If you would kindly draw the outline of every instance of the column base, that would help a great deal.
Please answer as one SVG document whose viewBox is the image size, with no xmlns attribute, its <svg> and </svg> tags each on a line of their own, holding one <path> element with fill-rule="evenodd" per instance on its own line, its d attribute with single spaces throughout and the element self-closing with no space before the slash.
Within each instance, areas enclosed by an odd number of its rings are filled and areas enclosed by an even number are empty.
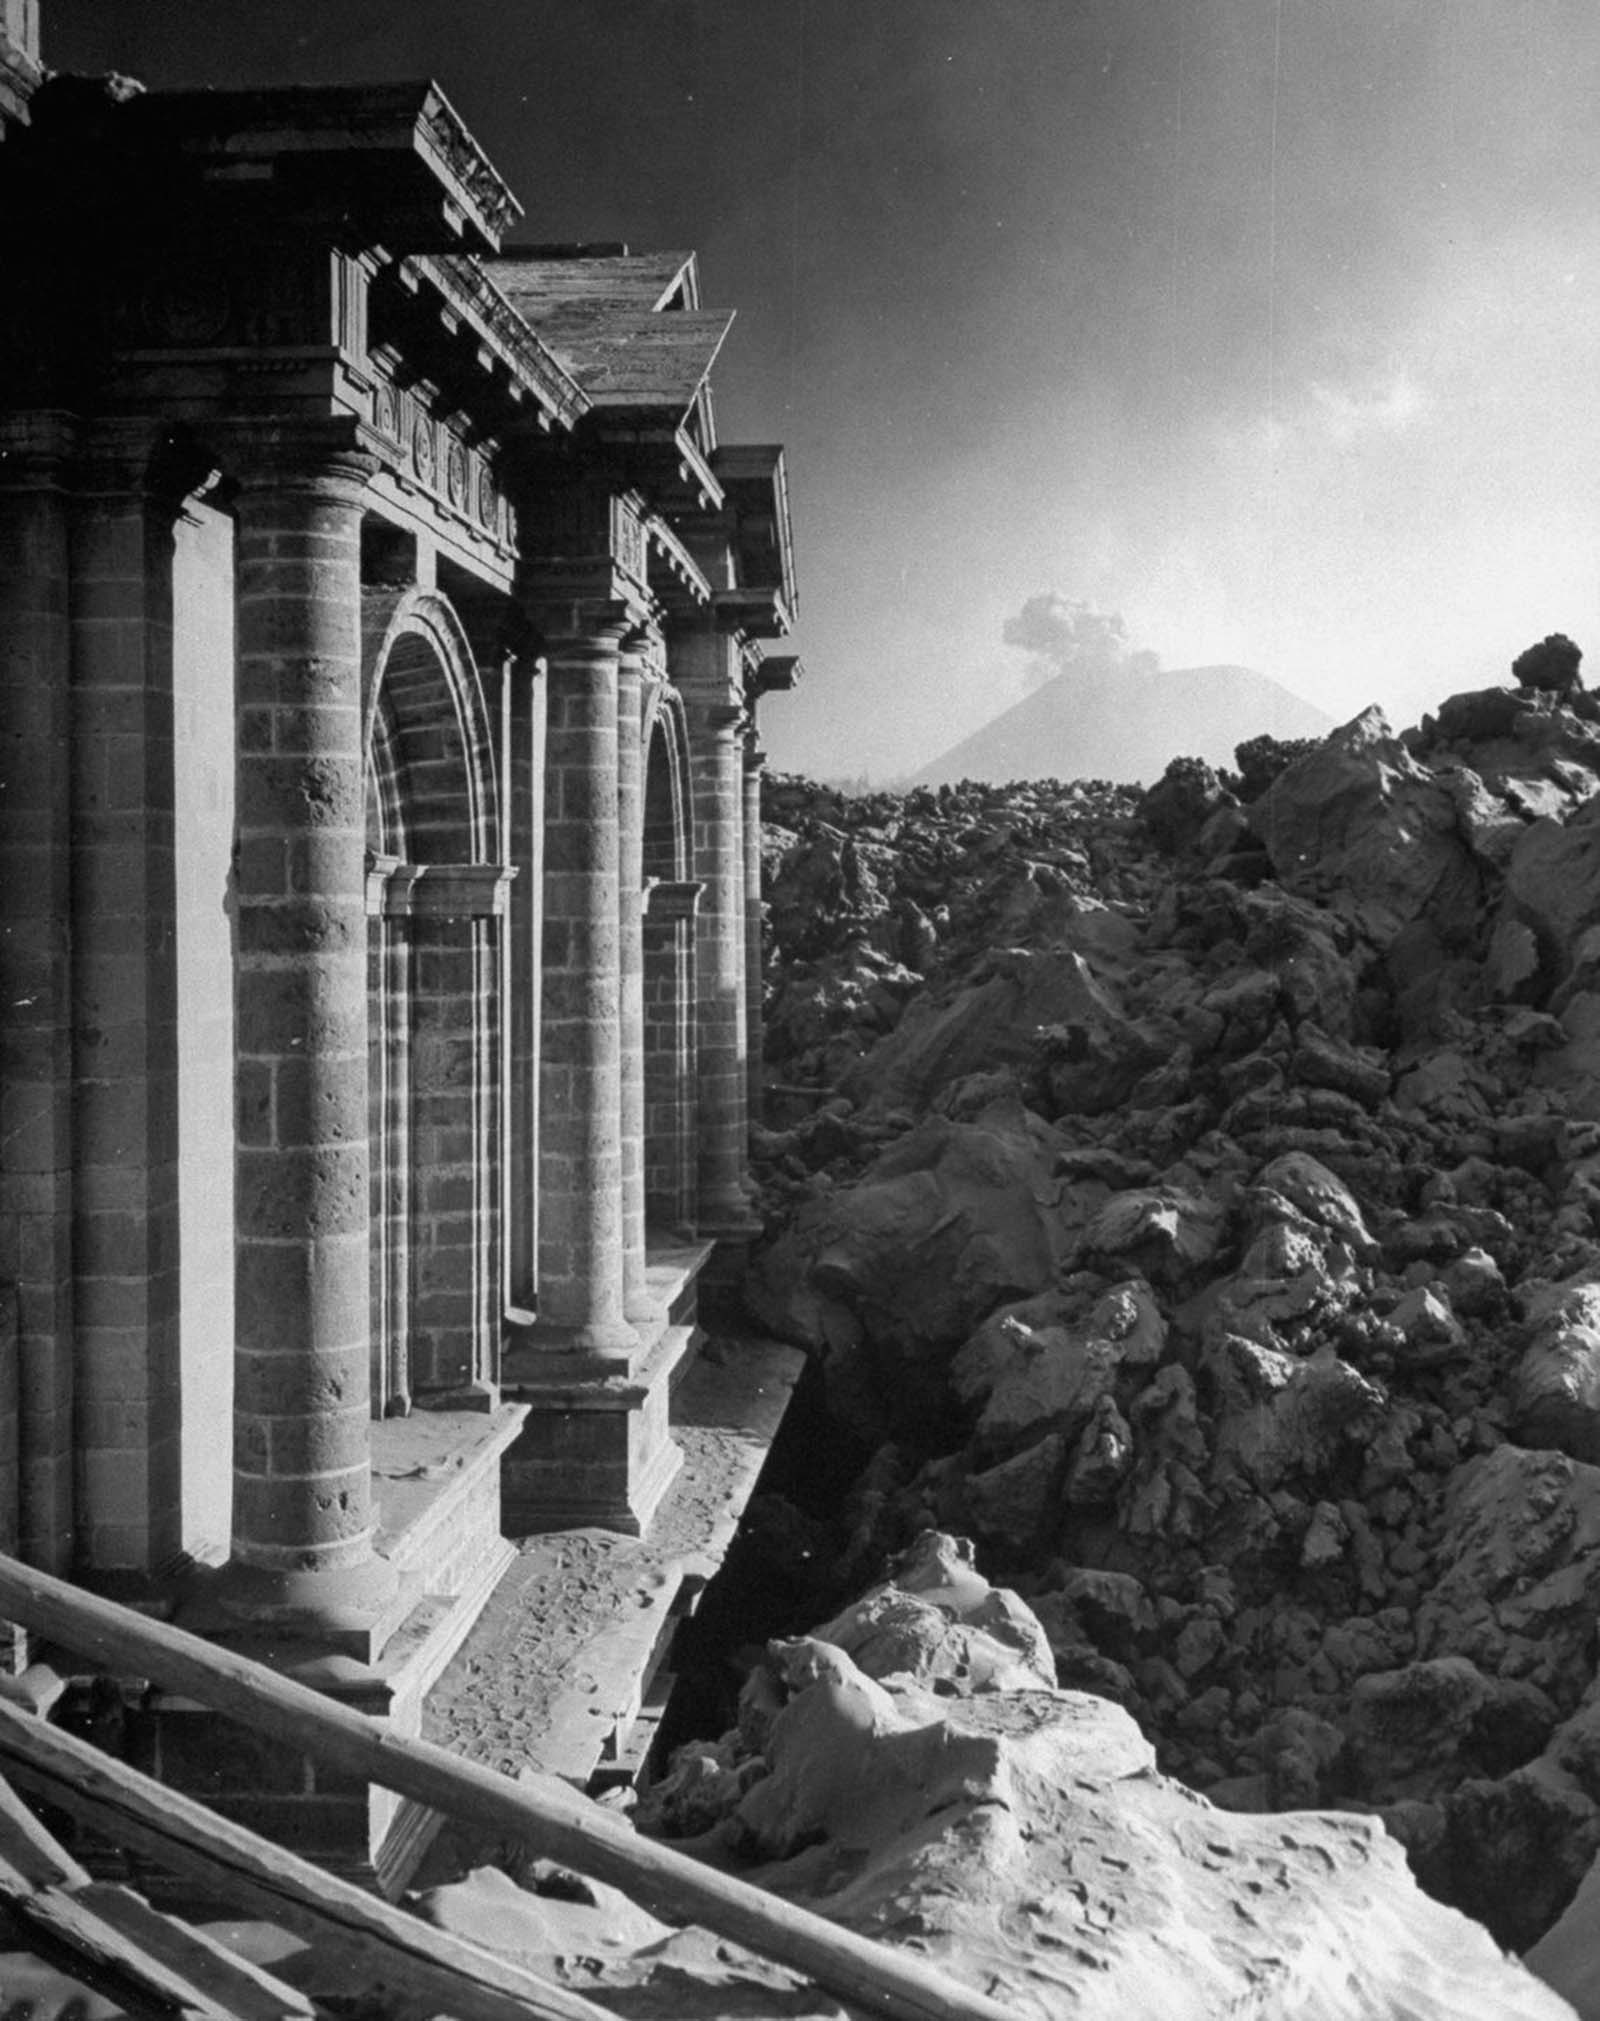
<svg viewBox="0 0 1600 2021">
<path fill-rule="evenodd" d="M 542 1361 L 547 1357 L 560 1357 L 564 1365 L 584 1376 L 598 1378 L 626 1378 L 640 1360 L 645 1344 L 637 1327 L 625 1320 L 571 1325 L 555 1320 L 519 1313 L 506 1315 L 503 1334 L 505 1356 L 501 1371 L 500 1389 L 506 1396 L 517 1392 L 516 1376 L 507 1374 L 507 1366 L 516 1366 L 523 1355 L 531 1353 Z"/>
<path fill-rule="evenodd" d="M 509 1325 L 500 1379 L 506 1395 L 530 1406 L 528 1420 L 502 1471 L 507 1531 L 514 1536 L 590 1524 L 637 1536 L 645 1533 L 681 1462 L 669 1425 L 670 1391 L 698 1348 L 700 1333 L 695 1314 L 698 1280 L 712 1250 L 708 1242 L 652 1246 L 647 1273 L 647 1289 L 658 1316 L 626 1373 L 567 1349 L 561 1329 L 526 1323 Z"/>
<path fill-rule="evenodd" d="M 764 1224 L 744 1196 L 733 1199 L 704 1204 L 697 1218 L 696 1227 L 701 1236 L 715 1240 L 740 1239 L 747 1242 L 763 1232 Z"/>
<path fill-rule="evenodd" d="M 673 1372 L 697 1343 L 694 1327 L 665 1325 L 636 1374 L 626 1379 L 585 1379 L 560 1365 L 560 1358 L 541 1354 L 503 1373 L 506 1390 L 529 1408 L 524 1430 L 507 1457 L 502 1476 L 506 1526 L 512 1536 L 590 1525 L 643 1536 L 682 1460 L 669 1432 L 669 1397 Z"/>
<path fill-rule="evenodd" d="M 205 1578 L 177 1616 L 181 1623 L 409 1736 L 420 1734 L 426 1697 L 460 1649 L 517 1553 L 502 1534 L 499 1470 L 523 1423 L 521 1409 L 504 1405 L 493 1412 L 429 1413 L 373 1425 L 377 1560 L 396 1582 L 401 1620 L 377 1658 L 354 1655 L 347 1637 L 286 1636 L 270 1605 L 265 1617 L 244 1617 L 235 1580 L 229 1606 L 217 1604 L 228 1573 Z M 324 1766 L 179 1694 L 159 1693 L 153 1702 L 148 1743 L 154 1774 L 351 1879 L 395 1895 L 408 1881 L 439 1822 L 437 1815 L 347 1773 Z"/>
<path fill-rule="evenodd" d="M 258 1644 L 304 1646 L 350 1658 L 364 1664 L 376 1661 L 405 1619 L 412 1602 L 403 1591 L 393 1566 L 375 1555 L 365 1563 L 339 1570 L 278 1572 L 232 1560 L 202 1586 L 185 1611 L 184 1625 L 219 1642 L 247 1644 L 254 1655 Z"/>
</svg>

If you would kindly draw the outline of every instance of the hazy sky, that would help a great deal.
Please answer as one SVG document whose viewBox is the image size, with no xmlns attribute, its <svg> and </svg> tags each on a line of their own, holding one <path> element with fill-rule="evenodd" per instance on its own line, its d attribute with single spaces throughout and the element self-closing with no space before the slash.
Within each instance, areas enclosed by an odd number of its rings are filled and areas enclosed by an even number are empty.
<svg viewBox="0 0 1600 2021">
<path fill-rule="evenodd" d="M 1600 659 L 1600 13 L 1593 0 L 268 0 L 44 0 L 45 59 L 60 67 L 125 69 L 154 85 L 436 76 L 527 208 L 526 235 L 699 249 L 705 301 L 740 311 L 716 378 L 723 439 L 783 439 L 790 452 L 808 684 L 762 708 L 773 763 L 820 774 L 896 775 L 944 749 L 1022 693 L 1027 662 L 1002 631 L 1031 597 L 1052 594 L 1121 615 L 1130 640 L 1174 665 L 1233 659 L 1266 671 L 1340 718 L 1377 699 L 1403 722 L 1454 689 L 1494 680 L 1530 639 L 1560 628 Z"/>
</svg>

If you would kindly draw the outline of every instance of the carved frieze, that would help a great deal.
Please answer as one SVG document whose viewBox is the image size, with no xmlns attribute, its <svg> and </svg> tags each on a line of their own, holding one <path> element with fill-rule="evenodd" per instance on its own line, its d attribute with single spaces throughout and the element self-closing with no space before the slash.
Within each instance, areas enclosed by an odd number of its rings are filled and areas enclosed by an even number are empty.
<svg viewBox="0 0 1600 2021">
<path fill-rule="evenodd" d="M 268 350 L 351 344 L 360 335 L 362 278 L 349 261 L 322 248 L 276 241 L 233 248 L 172 248 L 148 263 L 142 282 L 115 295 L 110 336 L 115 350 L 136 352 Z"/>
<path fill-rule="evenodd" d="M 646 546 L 643 522 L 635 503 L 629 496 L 613 496 L 611 503 L 611 552 L 618 565 L 640 585 L 646 582 Z"/>
<path fill-rule="evenodd" d="M 444 463 L 445 490 L 449 503 L 458 511 L 466 511 L 469 489 L 469 454 L 465 442 L 451 433 L 446 439 Z"/>
<path fill-rule="evenodd" d="M 210 346 L 221 342 L 235 321 L 236 307 L 228 275 L 214 262 L 199 258 L 187 265 L 171 269 L 147 283 L 141 304 L 144 335 L 160 347 Z"/>
<path fill-rule="evenodd" d="M 386 380 L 377 380 L 374 389 L 373 424 L 377 432 L 389 442 L 398 442 L 401 434 L 400 396 L 394 385 Z"/>
<path fill-rule="evenodd" d="M 413 470 L 419 483 L 429 489 L 435 488 L 437 470 L 436 425 L 430 414 L 418 403 L 413 403 L 411 438 L 411 457 Z"/>
<path fill-rule="evenodd" d="M 501 547 L 513 546 L 516 539 L 516 519 L 500 483 L 491 448 L 470 440 L 465 422 L 456 416 L 435 413 L 424 390 L 398 385 L 389 374 L 393 360 L 373 360 L 368 364 L 372 380 L 370 419 L 374 431 L 389 448 L 388 462 L 395 474 L 449 508 L 452 514 L 490 536 Z"/>
</svg>

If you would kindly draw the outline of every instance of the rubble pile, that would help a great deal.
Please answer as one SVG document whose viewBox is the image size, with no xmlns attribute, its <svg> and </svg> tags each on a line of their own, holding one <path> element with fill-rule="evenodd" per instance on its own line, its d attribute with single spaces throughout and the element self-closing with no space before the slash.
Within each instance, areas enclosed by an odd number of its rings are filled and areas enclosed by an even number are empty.
<svg viewBox="0 0 1600 2021">
<path fill-rule="evenodd" d="M 833 1537 L 842 1596 L 929 1528 L 974 1538 L 982 1571 L 1022 1595 L 1050 1643 L 1051 1684 L 1112 1700 L 1153 1747 L 1159 1768 L 1233 1813 L 1374 1812 L 1404 1845 L 1421 1884 L 1521 1950 L 1551 1927 L 1600 1847 L 1600 877 L 1600 709 L 1554 652 L 1525 668 L 1528 685 L 1457 695 L 1401 736 L 1374 709 L 1310 747 L 1245 746 L 1234 777 L 1182 760 L 1147 794 L 1102 783 L 966 786 L 853 799 L 779 777 L 767 799 L 769 1123 L 758 1136 L 768 1229 L 749 1292 L 760 1321 L 817 1358 L 838 1425 L 871 1452 Z"/>
</svg>

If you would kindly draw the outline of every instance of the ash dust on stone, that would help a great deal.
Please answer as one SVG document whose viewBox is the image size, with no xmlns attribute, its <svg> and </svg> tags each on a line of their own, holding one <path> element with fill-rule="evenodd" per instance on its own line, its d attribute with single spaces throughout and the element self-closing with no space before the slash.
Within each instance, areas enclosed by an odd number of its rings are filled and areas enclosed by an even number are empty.
<svg viewBox="0 0 1600 2021">
<path fill-rule="evenodd" d="M 706 1588 L 694 1613 L 677 1629 L 670 1660 L 675 1681 L 651 1760 L 652 1774 L 682 1743 L 721 1735 L 737 1717 L 739 1694 L 769 1641 L 803 1634 L 858 1591 L 863 1580 L 841 1541 L 837 1512 L 872 1457 L 872 1447 L 830 1413 L 819 1367 L 809 1363 L 789 1404 L 784 1420 L 723 1566 Z"/>
<path fill-rule="evenodd" d="M 1242 746 L 1235 776 L 1182 760 L 1147 794 L 1099 782 L 977 785 L 850 798 L 788 778 L 766 788 L 769 1123 L 757 1136 L 768 1232 L 746 1292 L 761 1327 L 808 1350 L 810 1391 L 723 1594 L 708 1596 L 704 1628 L 752 1665 L 727 1729 L 681 1748 L 639 1818 L 863 1928 L 922 1942 L 973 1983 L 1005 1985 L 1023 2012 L 1217 2014 L 1254 1999 L 1267 2011 L 1505 2015 L 1572 2011 L 1494 1948 L 1516 1949 L 1596 2013 L 1583 1901 L 1561 1920 L 1600 1846 L 1600 705 L 1579 686 L 1563 639 L 1518 661 L 1519 686 L 1457 696 L 1401 736 L 1372 710 L 1318 743 Z"/>
</svg>

